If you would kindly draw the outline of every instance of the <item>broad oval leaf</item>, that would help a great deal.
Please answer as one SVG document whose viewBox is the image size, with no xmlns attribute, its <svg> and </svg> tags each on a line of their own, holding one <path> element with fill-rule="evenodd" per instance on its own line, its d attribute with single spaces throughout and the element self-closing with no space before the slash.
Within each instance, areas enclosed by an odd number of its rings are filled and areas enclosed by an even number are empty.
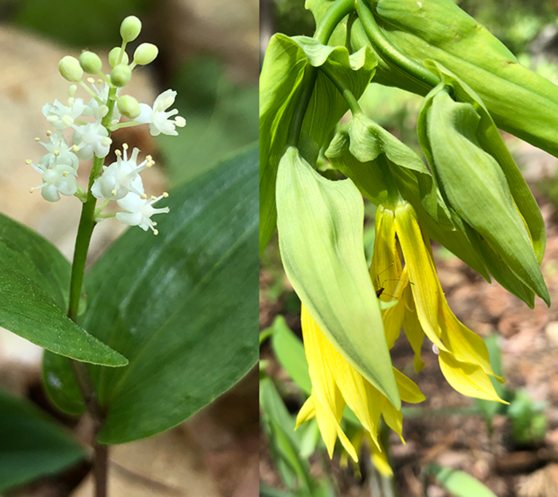
<svg viewBox="0 0 558 497">
<path fill-rule="evenodd" d="M 66 316 L 65 307 L 70 278 L 70 265 L 55 247 L 37 233 L 5 216 L 0 215 L 0 326 L 54 353 L 80 361 L 109 366 L 121 366 L 127 364 L 126 359 L 77 325 Z"/>
<path fill-rule="evenodd" d="M 83 323 L 93 333 L 129 358 L 131 364 L 118 374 L 107 368 L 90 368 L 100 401 L 108 415 L 98 439 L 104 444 L 122 443 L 154 435 L 180 423 L 216 398 L 239 381 L 257 361 L 258 339 L 258 267 L 257 238 L 258 216 L 257 179 L 257 148 L 251 147 L 195 180 L 171 192 L 168 203 L 171 213 L 158 221 L 159 236 L 155 237 L 136 229 L 130 229 L 110 247 L 86 276 L 90 299 Z M 49 394 L 59 407 L 76 410 L 75 386 L 67 372 L 67 365 L 50 358 L 44 362 L 45 378 L 50 378 L 57 388 L 47 383 Z"/>
<path fill-rule="evenodd" d="M 277 201 L 279 242 L 283 264 L 290 281 L 305 307 L 330 341 L 357 370 L 389 399 L 396 408 L 400 409 L 400 401 L 384 333 L 380 309 L 368 271 L 364 254 L 363 241 L 364 208 L 361 194 L 351 180 L 331 181 L 321 177 L 299 154 L 296 148 L 290 147 L 282 158 L 279 168 L 277 184 Z"/>
<path fill-rule="evenodd" d="M 64 428 L 57 424 L 29 402 L 0 390 L 0 466 L 0 492 L 22 485 L 43 476 L 54 474 L 78 462 L 86 457 L 86 450 Z"/>
</svg>

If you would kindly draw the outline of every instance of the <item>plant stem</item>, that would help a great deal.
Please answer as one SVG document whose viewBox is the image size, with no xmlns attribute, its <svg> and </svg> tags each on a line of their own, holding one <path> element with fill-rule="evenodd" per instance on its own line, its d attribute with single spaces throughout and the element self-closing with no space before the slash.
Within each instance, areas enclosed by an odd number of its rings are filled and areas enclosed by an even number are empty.
<svg viewBox="0 0 558 497">
<path fill-rule="evenodd" d="M 108 446 L 100 444 L 95 441 L 94 450 L 95 448 L 94 469 L 93 467 L 95 482 L 95 497 L 107 497 L 108 455 Z"/>
<path fill-rule="evenodd" d="M 317 77 L 317 68 L 310 65 L 308 65 L 299 87 L 299 92 L 295 109 L 288 135 L 287 142 L 287 146 L 297 146 L 299 140 L 303 122 L 314 88 Z M 314 38 L 322 44 L 327 44 L 328 41 L 336 27 L 342 19 L 355 9 L 355 0 L 337 0 L 328 10 L 322 19 L 315 33 Z"/>
<path fill-rule="evenodd" d="M 367 36 L 374 48 L 387 64 L 401 70 L 415 79 L 424 87 L 428 90 L 436 86 L 440 82 L 438 78 L 424 67 L 412 60 L 408 58 L 395 47 L 390 42 L 381 30 L 376 21 L 373 14 L 368 7 L 364 4 L 363 0 L 356 0 L 357 4 L 356 9 Z"/>
<path fill-rule="evenodd" d="M 86 200 L 83 206 L 76 241 L 71 276 L 69 300 L 68 317 L 77 323 L 79 304 L 81 295 L 87 256 L 93 230 L 96 224 L 95 219 L 96 198 L 92 195 L 91 188 L 94 182 L 100 174 L 104 159 L 95 156 L 92 169 L 90 175 Z M 94 386 L 87 364 L 79 361 L 69 360 L 86 407 L 93 419 L 94 425 L 94 439 L 93 443 L 95 452 L 94 466 L 96 497 L 106 497 L 107 464 L 108 448 L 97 443 L 96 439 L 104 421 L 104 414 L 97 397 Z M 114 97 L 116 93 L 116 88 L 110 88 L 106 104 L 109 110 L 102 121 L 102 125 L 110 132 L 108 128 L 111 121 L 115 102 Z"/>
<path fill-rule="evenodd" d="M 337 75 L 331 69 L 326 63 L 319 68 L 331 81 L 336 87 L 343 97 L 347 103 L 353 115 L 359 114 L 363 113 L 362 109 L 359 104 L 358 101 L 352 92 Z"/>
</svg>

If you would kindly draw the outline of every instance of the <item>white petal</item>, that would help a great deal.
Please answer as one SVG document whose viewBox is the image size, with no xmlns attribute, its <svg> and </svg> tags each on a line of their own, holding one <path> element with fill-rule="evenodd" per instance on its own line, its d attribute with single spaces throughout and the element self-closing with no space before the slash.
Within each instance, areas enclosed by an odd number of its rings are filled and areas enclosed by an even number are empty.
<svg viewBox="0 0 558 497">
<path fill-rule="evenodd" d="M 141 110 L 140 114 L 134 121 L 141 123 L 151 123 L 152 121 L 152 117 L 153 111 L 152 109 L 149 105 L 141 103 L 139 105 Z"/>
</svg>

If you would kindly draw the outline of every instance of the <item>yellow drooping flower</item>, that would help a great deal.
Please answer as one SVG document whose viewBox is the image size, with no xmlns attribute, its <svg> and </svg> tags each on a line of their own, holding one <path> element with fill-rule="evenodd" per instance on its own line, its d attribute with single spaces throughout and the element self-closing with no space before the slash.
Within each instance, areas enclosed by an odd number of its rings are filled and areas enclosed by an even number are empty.
<svg viewBox="0 0 558 497">
<path fill-rule="evenodd" d="M 342 429 L 340 423 L 346 405 L 351 409 L 369 434 L 377 453 L 381 451 L 378 435 L 380 417 L 383 416 L 386 424 L 401 436 L 402 430 L 402 415 L 400 410 L 395 409 L 389 400 L 357 371 L 337 350 L 327 339 L 304 306 L 302 306 L 301 319 L 304 343 L 312 386 L 312 393 L 299 412 L 297 419 L 297 426 L 315 417 L 331 458 L 337 437 L 354 461 L 358 461 L 357 451 Z M 411 403 L 422 402 L 425 398 L 415 383 L 394 368 L 394 372 L 398 389 L 402 400 Z"/>
<path fill-rule="evenodd" d="M 377 291 L 382 301 L 398 300 L 396 304 L 384 311 L 383 320 L 389 349 L 398 337 L 402 326 L 415 353 L 415 368 L 418 372 L 424 364 L 420 357 L 420 349 L 425 334 L 437 348 L 440 367 L 443 374 L 453 388 L 464 395 L 477 398 L 503 402 L 496 393 L 489 376 L 503 382 L 502 378 L 495 375 L 490 364 L 488 350 L 483 340 L 459 321 L 449 307 L 437 276 L 430 241 L 422 229 L 414 208 L 407 202 L 400 200 L 395 207 L 379 206 L 376 217 L 376 235 L 371 272 L 372 280 L 382 289 Z"/>
</svg>

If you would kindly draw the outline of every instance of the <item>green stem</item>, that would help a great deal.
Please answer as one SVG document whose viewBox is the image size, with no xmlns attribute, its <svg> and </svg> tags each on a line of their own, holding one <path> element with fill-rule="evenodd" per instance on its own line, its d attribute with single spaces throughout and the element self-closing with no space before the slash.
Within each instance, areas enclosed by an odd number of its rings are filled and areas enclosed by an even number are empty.
<svg viewBox="0 0 558 497">
<path fill-rule="evenodd" d="M 86 200 L 83 206 L 76 241 L 71 276 L 69 306 L 67 316 L 77 323 L 79 305 L 84 277 L 86 259 L 93 230 L 96 224 L 95 217 L 96 199 L 91 192 L 91 188 L 95 180 L 100 174 L 104 159 L 95 156 L 90 176 Z M 92 379 L 87 364 L 79 361 L 70 360 L 71 366 L 86 407 L 94 420 L 94 448 L 95 452 L 94 469 L 96 489 L 96 497 L 106 497 L 107 462 L 108 447 L 98 444 L 96 439 L 104 421 L 104 413 L 98 401 Z M 101 124 L 107 129 L 111 121 L 115 102 L 113 98 L 116 92 L 116 88 L 110 88 L 107 103 L 108 111 Z"/>
<path fill-rule="evenodd" d="M 390 42 L 381 30 L 376 21 L 373 14 L 365 4 L 363 0 L 356 0 L 357 4 L 356 9 L 367 36 L 374 48 L 383 59 L 388 64 L 402 70 L 407 74 L 411 76 L 418 81 L 421 85 L 429 90 L 438 84 L 439 80 L 435 75 L 419 64 L 408 58 L 395 47 Z"/>
<path fill-rule="evenodd" d="M 333 32 L 342 19 L 355 10 L 355 0 L 337 0 L 327 11 L 316 30 L 314 37 L 316 39 L 322 44 L 327 44 Z"/>
<path fill-rule="evenodd" d="M 352 92 L 331 68 L 326 64 L 325 64 L 320 67 L 320 69 L 331 81 L 336 87 L 343 97 L 347 103 L 350 109 L 353 116 L 357 114 L 363 114 L 362 108 L 360 106 L 356 98 Z"/>
<path fill-rule="evenodd" d="M 119 123 L 115 125 L 113 125 L 109 128 L 111 131 L 115 131 L 115 130 L 139 125 L 142 124 L 134 121 L 130 121 L 130 122 Z"/>
<path fill-rule="evenodd" d="M 296 104 L 287 139 L 287 146 L 297 146 L 299 141 L 303 122 L 314 88 L 318 73 L 316 67 L 308 65 L 302 80 L 299 86 L 299 93 Z M 334 30 L 341 20 L 355 9 L 355 0 L 337 0 L 328 10 L 322 19 L 315 33 L 314 38 L 322 44 L 327 44 Z"/>
</svg>

